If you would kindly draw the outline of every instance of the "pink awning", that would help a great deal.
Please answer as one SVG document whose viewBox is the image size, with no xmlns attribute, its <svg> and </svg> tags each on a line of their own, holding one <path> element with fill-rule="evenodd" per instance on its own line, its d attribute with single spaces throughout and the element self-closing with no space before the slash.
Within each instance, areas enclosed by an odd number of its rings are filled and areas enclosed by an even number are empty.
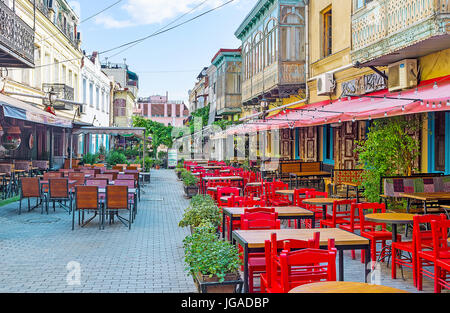
<svg viewBox="0 0 450 313">
<path fill-rule="evenodd" d="M 289 109 L 284 113 L 280 113 L 265 120 L 259 120 L 250 122 L 228 130 L 227 134 L 236 134 L 249 133 L 276 128 L 291 128 L 315 126 L 350 121 L 366 120 L 397 116 L 401 115 L 443 111 L 450 111 L 450 75 L 436 79 L 422 82 L 417 88 L 400 92 L 390 93 L 386 90 L 373 93 L 359 97 L 345 97 L 338 100 L 321 102 L 307 105 L 297 109 Z"/>
</svg>

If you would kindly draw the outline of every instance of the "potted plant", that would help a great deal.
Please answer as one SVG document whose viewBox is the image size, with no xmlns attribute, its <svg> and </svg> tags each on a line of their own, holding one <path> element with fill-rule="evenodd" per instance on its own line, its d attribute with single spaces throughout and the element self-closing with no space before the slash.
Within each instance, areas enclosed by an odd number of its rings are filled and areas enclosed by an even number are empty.
<svg viewBox="0 0 450 313">
<path fill-rule="evenodd" d="M 159 170 L 161 166 L 162 163 L 161 160 L 155 159 L 154 158 L 153 162 L 156 170 Z"/>
<path fill-rule="evenodd" d="M 178 166 L 175 170 L 176 173 L 179 180 L 183 179 L 181 178 L 181 174 L 185 171 L 187 170 L 183 168 L 178 168 Z"/>
<path fill-rule="evenodd" d="M 190 227 L 192 234 L 194 229 L 206 221 L 212 224 L 217 230 L 222 222 L 222 215 L 219 208 L 213 199 L 208 195 L 203 195 L 199 194 L 192 197 L 189 207 L 184 211 L 182 220 L 179 223 L 179 227 Z"/>
<path fill-rule="evenodd" d="M 100 146 L 99 151 L 99 160 L 101 161 L 105 161 L 107 151 L 106 153 L 106 149 L 105 146 L 101 145 L 103 146 Z"/>
<path fill-rule="evenodd" d="M 192 173 L 188 171 L 184 171 L 181 175 L 181 178 L 184 184 L 184 188 L 186 196 L 190 198 L 198 193 L 198 185 L 197 187 L 198 180 Z"/>
<path fill-rule="evenodd" d="M 193 234 L 185 238 L 183 242 L 184 244 L 186 269 L 192 276 L 199 292 L 202 293 L 231 293 L 240 292 L 242 288 L 242 280 L 239 273 L 239 269 L 242 264 L 237 248 L 227 241 L 220 240 L 215 232 L 215 227 L 210 221 L 204 221 L 195 229 Z"/>
</svg>

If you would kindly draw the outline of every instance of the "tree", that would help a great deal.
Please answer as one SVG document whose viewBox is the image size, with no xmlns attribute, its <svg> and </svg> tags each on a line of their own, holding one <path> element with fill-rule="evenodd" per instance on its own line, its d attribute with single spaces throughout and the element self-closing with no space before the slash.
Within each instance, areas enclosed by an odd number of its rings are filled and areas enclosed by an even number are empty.
<svg viewBox="0 0 450 313">
<path fill-rule="evenodd" d="M 154 157 L 156 157 L 156 151 L 161 145 L 165 145 L 169 148 L 171 148 L 173 144 L 173 140 L 172 135 L 173 126 L 165 126 L 164 124 L 160 123 L 138 116 L 133 116 L 133 127 L 142 127 L 146 129 L 146 136 L 152 136 L 152 145 Z"/>
<path fill-rule="evenodd" d="M 420 154 L 420 144 L 412 135 L 420 129 L 420 120 L 416 118 L 412 119 L 402 116 L 378 120 L 370 128 L 366 140 L 357 142 L 357 147 L 355 152 L 359 154 L 358 164 L 365 170 L 362 175 L 363 181 L 362 185 L 365 189 L 364 196 L 371 202 L 379 202 L 379 189 L 381 176 L 409 176 L 419 169 L 414 166 Z"/>
</svg>

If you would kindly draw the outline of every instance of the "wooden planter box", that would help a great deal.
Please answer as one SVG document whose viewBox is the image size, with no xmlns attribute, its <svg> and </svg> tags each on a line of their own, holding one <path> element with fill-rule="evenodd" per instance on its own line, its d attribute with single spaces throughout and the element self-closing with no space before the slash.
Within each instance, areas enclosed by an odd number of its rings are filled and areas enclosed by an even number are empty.
<svg viewBox="0 0 450 313">
<path fill-rule="evenodd" d="M 243 282 L 239 274 L 240 273 L 231 273 L 226 275 L 224 282 L 219 282 L 219 280 L 216 276 L 211 278 L 207 275 L 202 275 L 201 273 L 197 273 L 193 278 L 199 293 L 241 293 L 242 291 Z"/>
<path fill-rule="evenodd" d="M 184 186 L 185 195 L 189 198 L 191 198 L 196 195 L 198 194 L 198 187 L 196 186 Z"/>
</svg>

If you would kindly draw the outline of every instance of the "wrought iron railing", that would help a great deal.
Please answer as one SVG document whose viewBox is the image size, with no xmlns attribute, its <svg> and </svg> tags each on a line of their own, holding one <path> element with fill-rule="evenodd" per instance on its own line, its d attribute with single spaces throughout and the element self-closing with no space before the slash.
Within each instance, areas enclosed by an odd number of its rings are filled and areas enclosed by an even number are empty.
<svg viewBox="0 0 450 313">
<path fill-rule="evenodd" d="M 34 65 L 34 30 L 26 23 L 10 8 L 2 1 L 0 1 L 0 45 L 4 47 L 5 52 L 15 58 L 18 58 L 20 62 L 24 62 L 27 66 Z"/>
</svg>

